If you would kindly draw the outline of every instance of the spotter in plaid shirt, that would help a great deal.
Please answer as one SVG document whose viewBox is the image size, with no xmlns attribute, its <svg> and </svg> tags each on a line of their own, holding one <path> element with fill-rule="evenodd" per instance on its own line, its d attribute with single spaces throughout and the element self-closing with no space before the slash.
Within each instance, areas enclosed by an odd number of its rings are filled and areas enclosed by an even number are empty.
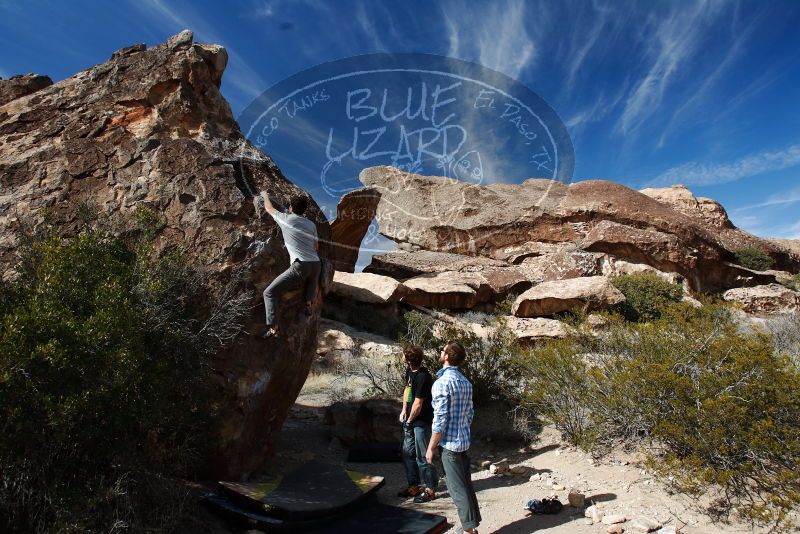
<svg viewBox="0 0 800 534">
<path fill-rule="evenodd" d="M 434 383 L 432 387 L 432 401 L 434 412 L 432 431 L 436 433 L 442 433 L 442 437 L 439 443 L 442 447 L 454 452 L 466 451 L 470 446 L 470 428 L 473 418 L 474 412 L 472 400 L 472 385 L 456 366 L 447 366 L 437 372 L 438 379 Z"/>
</svg>

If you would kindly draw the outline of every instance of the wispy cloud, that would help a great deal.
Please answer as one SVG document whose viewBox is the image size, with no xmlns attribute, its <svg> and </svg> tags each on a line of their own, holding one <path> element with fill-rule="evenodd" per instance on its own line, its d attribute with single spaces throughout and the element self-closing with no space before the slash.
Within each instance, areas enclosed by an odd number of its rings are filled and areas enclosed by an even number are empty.
<svg viewBox="0 0 800 534">
<path fill-rule="evenodd" d="M 580 110 L 565 120 L 565 125 L 570 131 L 572 135 L 578 135 L 582 129 L 591 123 L 599 121 L 605 118 L 615 110 L 618 106 L 627 92 L 627 83 L 622 83 L 616 95 L 608 96 L 603 93 L 596 97 L 590 105 Z"/>
<path fill-rule="evenodd" d="M 778 194 L 770 195 L 766 200 L 756 203 L 740 207 L 734 209 L 733 212 L 743 212 L 754 209 L 767 207 L 786 206 L 793 204 L 800 203 L 800 188 L 782 192 Z"/>
<path fill-rule="evenodd" d="M 0 78 L 6 79 L 10 78 L 10 76 L 5 69 L 1 68 L 0 69 Z"/>
<path fill-rule="evenodd" d="M 736 27 L 732 28 L 732 44 L 725 55 L 710 74 L 704 78 L 700 85 L 692 94 L 672 115 L 663 131 L 658 143 L 658 148 L 662 148 L 665 144 L 673 129 L 684 121 L 686 113 L 695 109 L 709 98 L 711 91 L 718 83 L 720 79 L 730 68 L 746 49 L 746 45 L 751 37 L 754 29 L 760 22 L 760 17 L 754 17 L 742 31 Z"/>
<path fill-rule="evenodd" d="M 649 66 L 644 75 L 635 85 L 616 126 L 617 130 L 625 135 L 639 128 L 661 105 L 665 92 L 674 79 L 680 72 L 682 66 L 697 50 L 705 29 L 710 21 L 718 14 L 723 3 L 716 0 L 702 0 L 697 2 L 688 9 L 685 4 L 674 4 L 674 8 L 662 18 L 653 13 L 646 26 L 655 25 L 652 37 L 649 31 L 642 31 L 642 40 L 652 40 L 652 44 L 645 50 L 649 58 Z"/>
<path fill-rule="evenodd" d="M 537 48 L 527 30 L 533 26 L 536 30 L 536 25 L 526 18 L 526 3 L 521 0 L 510 0 L 503 2 L 495 2 L 487 4 L 463 4 L 451 3 L 444 9 L 445 25 L 447 30 L 450 56 L 478 62 L 485 66 L 504 73 L 515 78 L 535 63 L 537 56 Z M 542 21 L 544 15 L 533 20 Z"/>
<path fill-rule="evenodd" d="M 743 216 L 739 215 L 732 218 L 737 227 L 741 228 L 757 236 L 772 238 L 795 239 L 800 239 L 800 221 L 793 220 L 792 222 L 788 223 L 782 221 L 778 222 L 772 222 L 761 216 Z"/>
<path fill-rule="evenodd" d="M 264 1 L 263 0 L 255 3 L 255 4 L 252 10 L 249 14 L 256 18 L 268 18 L 274 16 L 274 8 L 272 2 Z"/>
<path fill-rule="evenodd" d="M 718 164 L 703 164 L 692 162 L 677 166 L 666 171 L 651 181 L 649 185 L 670 185 L 676 183 L 705 186 L 727 183 L 769 172 L 789 168 L 800 164 L 800 144 L 795 144 L 779 150 L 764 151 L 744 157 L 733 162 Z"/>
</svg>

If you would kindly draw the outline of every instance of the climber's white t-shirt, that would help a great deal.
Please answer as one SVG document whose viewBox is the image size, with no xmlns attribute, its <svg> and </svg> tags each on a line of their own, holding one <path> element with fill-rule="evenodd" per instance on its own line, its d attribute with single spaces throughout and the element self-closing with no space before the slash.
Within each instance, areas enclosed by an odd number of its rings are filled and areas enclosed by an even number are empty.
<svg viewBox="0 0 800 534">
<path fill-rule="evenodd" d="M 303 261 L 320 261 L 316 251 L 317 235 L 316 225 L 310 220 L 306 218 L 295 214 L 277 212 L 274 217 L 282 231 L 284 242 L 290 257 L 290 264 L 296 260 Z"/>
</svg>

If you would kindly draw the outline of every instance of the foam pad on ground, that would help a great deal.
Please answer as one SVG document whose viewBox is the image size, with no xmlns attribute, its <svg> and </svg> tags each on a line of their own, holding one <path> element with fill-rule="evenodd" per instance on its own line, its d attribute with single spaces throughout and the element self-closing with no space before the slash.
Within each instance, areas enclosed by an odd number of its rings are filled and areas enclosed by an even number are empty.
<svg viewBox="0 0 800 534">
<path fill-rule="evenodd" d="M 232 500 L 254 513 L 262 513 L 273 518 L 299 521 L 332 515 L 351 506 L 377 491 L 384 483 L 383 477 L 372 476 L 346 469 L 341 466 L 328 464 L 314 460 L 300 466 L 281 477 L 264 482 L 251 483 L 225 482 L 219 483 L 223 493 Z"/>
<path fill-rule="evenodd" d="M 267 532 L 279 532 L 329 534 L 364 532 L 372 534 L 439 534 L 449 528 L 445 517 L 412 509 L 392 506 L 370 501 L 363 506 L 341 514 L 308 521 L 294 522 L 272 518 L 263 514 L 248 511 L 226 497 L 208 493 L 204 498 L 205 503 L 233 523 L 244 528 L 255 528 Z"/>
</svg>

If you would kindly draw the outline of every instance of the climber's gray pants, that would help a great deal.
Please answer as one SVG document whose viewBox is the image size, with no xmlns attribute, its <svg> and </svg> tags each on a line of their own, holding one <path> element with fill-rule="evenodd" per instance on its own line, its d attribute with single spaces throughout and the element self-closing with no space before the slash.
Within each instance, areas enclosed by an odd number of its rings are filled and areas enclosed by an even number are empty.
<svg viewBox="0 0 800 534">
<path fill-rule="evenodd" d="M 283 292 L 295 286 L 302 284 L 304 285 L 304 303 L 310 303 L 315 298 L 321 265 L 320 261 L 312 261 L 306 262 L 295 260 L 288 269 L 274 279 L 272 283 L 264 290 L 263 295 L 265 305 L 266 317 L 266 326 L 273 326 L 275 323 L 277 300 Z"/>
</svg>

